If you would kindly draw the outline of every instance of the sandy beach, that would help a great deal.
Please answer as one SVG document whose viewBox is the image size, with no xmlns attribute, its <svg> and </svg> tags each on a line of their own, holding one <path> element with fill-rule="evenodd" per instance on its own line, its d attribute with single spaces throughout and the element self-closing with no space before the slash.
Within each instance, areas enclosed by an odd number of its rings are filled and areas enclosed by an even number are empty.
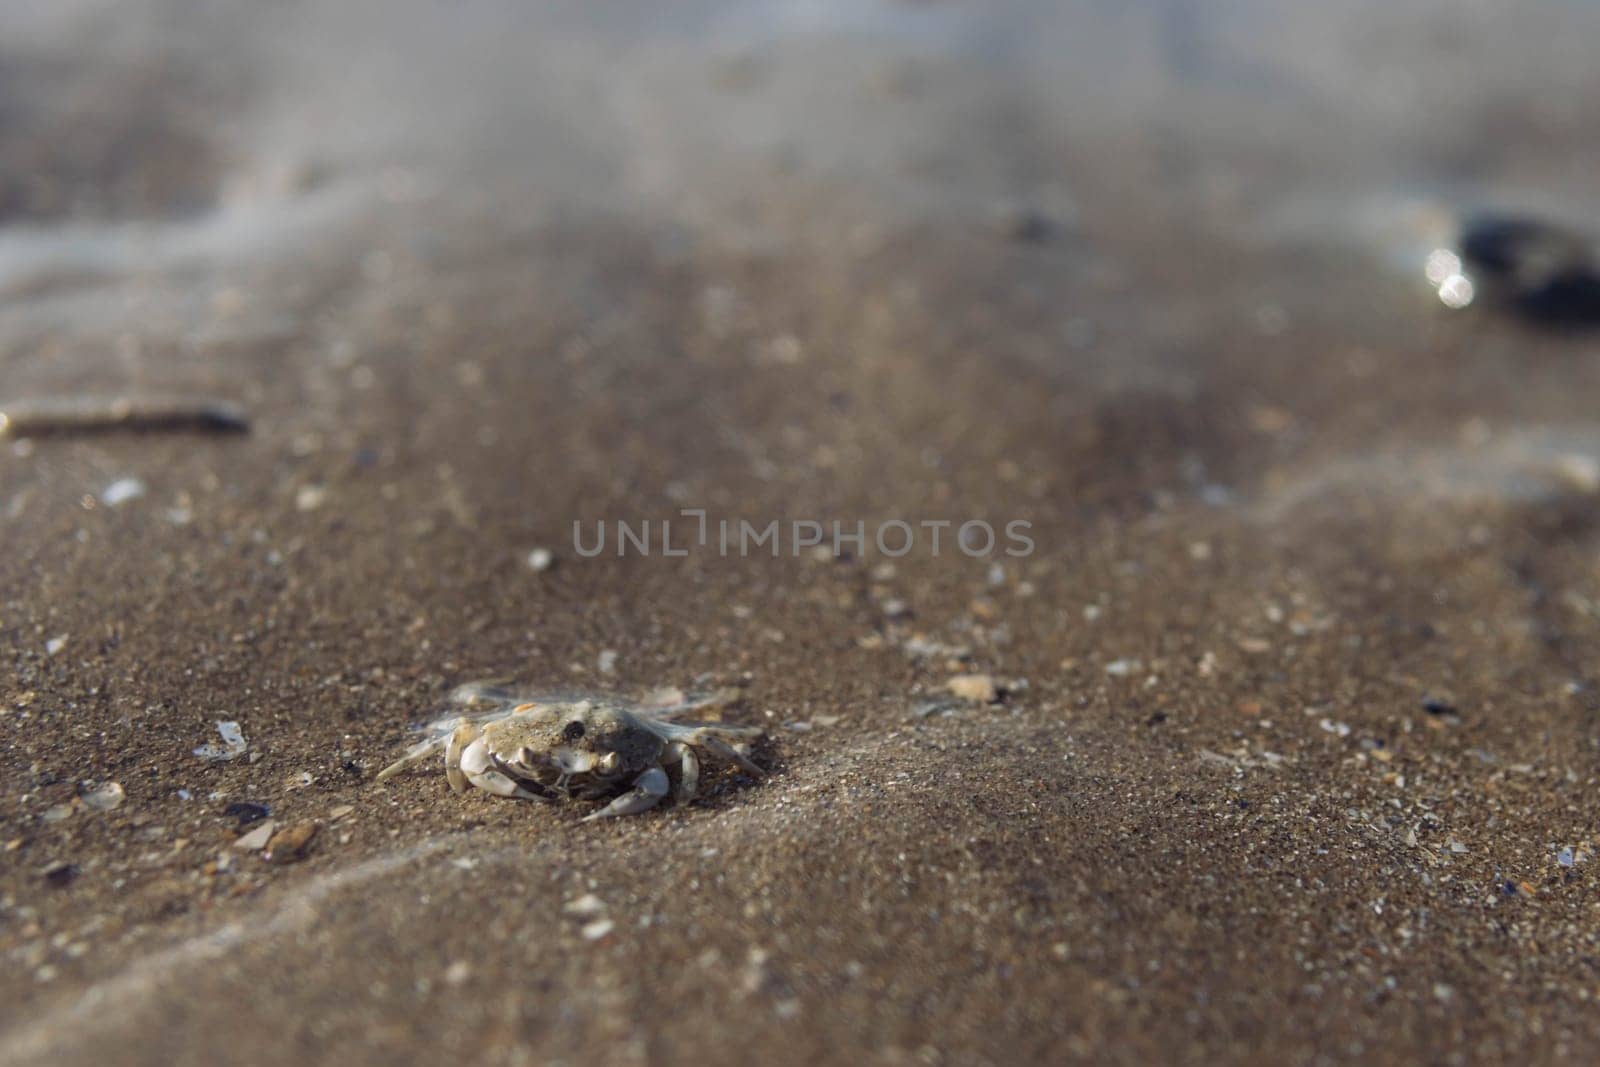
<svg viewBox="0 0 1600 1067">
<path fill-rule="evenodd" d="M 1253 1063 L 1583 1062 L 1600 1050 L 1597 778 L 1600 774 L 1600 333 L 1528 324 L 1487 299 L 1451 312 L 1424 282 L 1421 263 L 1468 209 L 1525 210 L 1581 226 L 1596 219 L 1596 12 L 1557 1 L 1521 10 L 1354 0 L 1287 13 L 1265 2 L 758 4 L 209 4 L 80 0 L 0 12 L 0 414 L 47 400 L 226 403 L 248 430 L 166 422 L 0 439 L 0 1060 L 8 1064 Z M 459 684 L 492 677 L 548 691 L 738 693 L 726 721 L 760 727 L 760 778 L 710 764 L 699 798 L 633 817 L 580 824 L 589 807 L 453 794 L 440 764 L 375 783 Z M 665 523 L 678 551 L 582 553 L 573 533 Z M 720 521 L 780 524 L 781 550 L 721 551 Z M 901 556 L 874 542 L 894 522 L 918 534 Z M 1000 532 L 992 551 L 957 532 L 967 522 Z"/>
</svg>

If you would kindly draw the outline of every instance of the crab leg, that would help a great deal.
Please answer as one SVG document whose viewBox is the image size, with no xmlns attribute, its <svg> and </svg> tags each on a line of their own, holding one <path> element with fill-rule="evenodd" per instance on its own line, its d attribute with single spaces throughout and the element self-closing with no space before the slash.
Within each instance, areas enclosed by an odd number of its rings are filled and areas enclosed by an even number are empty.
<svg viewBox="0 0 1600 1067">
<path fill-rule="evenodd" d="M 400 759 L 384 768 L 377 774 L 375 780 L 380 783 L 420 764 L 446 748 L 447 737 L 437 737 L 419 743 L 407 751 Z"/>
<path fill-rule="evenodd" d="M 680 772 L 680 778 L 674 797 L 677 804 L 682 805 L 687 803 L 697 794 L 699 775 L 699 762 L 691 747 L 683 742 L 669 742 L 664 756 L 668 763 L 677 762 Z"/>
<path fill-rule="evenodd" d="M 743 694 L 737 689 L 725 688 L 705 696 L 693 699 L 687 699 L 679 703 L 660 706 L 650 706 L 646 709 L 648 716 L 661 720 L 671 720 L 693 712 L 721 711 L 736 706 L 743 698 Z"/>
<path fill-rule="evenodd" d="M 743 754 L 716 735 L 706 730 L 695 731 L 695 736 L 687 739 L 690 743 L 702 745 L 725 759 L 736 763 L 747 772 L 759 777 L 765 774 L 763 770 Z"/>
<path fill-rule="evenodd" d="M 464 722 L 449 735 L 445 755 L 445 765 L 447 777 L 452 790 L 458 794 L 466 792 L 469 783 L 461 768 L 462 754 L 465 748 L 478 738 L 480 731 L 476 724 Z"/>
<path fill-rule="evenodd" d="M 466 707 L 505 706 L 516 702 L 518 698 L 515 692 L 496 680 L 481 680 L 462 684 L 452 691 L 449 698 L 452 703 Z"/>
<path fill-rule="evenodd" d="M 631 791 L 618 797 L 604 808 L 584 818 L 584 822 L 602 818 L 638 814 L 655 807 L 669 792 L 670 784 L 667 774 L 660 766 L 654 766 L 642 773 L 633 783 L 634 787 Z"/>
</svg>

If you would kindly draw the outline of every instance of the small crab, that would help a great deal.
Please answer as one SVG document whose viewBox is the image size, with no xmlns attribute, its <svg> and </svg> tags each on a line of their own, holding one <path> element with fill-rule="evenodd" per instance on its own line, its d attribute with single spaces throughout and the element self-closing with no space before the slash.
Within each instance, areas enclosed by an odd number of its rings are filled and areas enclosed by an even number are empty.
<svg viewBox="0 0 1600 1067">
<path fill-rule="evenodd" d="M 473 710 L 431 722 L 425 729 L 431 735 L 377 775 L 380 783 L 443 752 L 446 775 L 453 790 L 461 794 L 470 785 L 502 797 L 549 800 L 563 798 L 610 802 L 583 820 L 637 814 L 651 809 L 671 793 L 678 804 L 687 803 L 698 791 L 701 750 L 717 755 L 758 776 L 764 773 L 747 755 L 738 739 L 760 735 L 759 728 L 708 722 L 673 721 L 679 715 L 725 703 L 717 698 L 660 707 L 593 695 L 578 697 L 533 697 L 479 682 L 459 687 L 452 700 Z"/>
</svg>

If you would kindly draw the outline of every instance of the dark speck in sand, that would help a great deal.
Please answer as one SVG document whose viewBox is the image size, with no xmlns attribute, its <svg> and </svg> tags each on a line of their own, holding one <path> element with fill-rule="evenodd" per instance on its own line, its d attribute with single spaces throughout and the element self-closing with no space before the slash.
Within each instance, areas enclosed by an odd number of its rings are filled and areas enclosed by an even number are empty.
<svg viewBox="0 0 1600 1067">
<path fill-rule="evenodd" d="M 228 804 L 224 811 L 224 815 L 237 819 L 237 825 L 241 828 L 247 827 L 270 816 L 272 810 L 266 805 L 247 802 L 236 802 Z"/>
<path fill-rule="evenodd" d="M 1459 716 L 1459 711 L 1452 701 L 1443 698 L 1431 696 L 1426 696 L 1422 701 L 1422 707 L 1428 714 L 1438 716 Z"/>
<path fill-rule="evenodd" d="M 79 873 L 79 868 L 75 865 L 62 861 L 58 861 L 47 866 L 42 873 L 45 880 L 51 887 L 60 888 L 67 886 L 76 879 Z"/>
<path fill-rule="evenodd" d="M 1061 227 L 1058 221 L 1039 211 L 1021 206 L 1013 206 L 1003 212 L 999 220 L 999 226 L 1003 235 L 1013 241 L 1030 244 L 1047 242 L 1059 234 Z"/>
</svg>

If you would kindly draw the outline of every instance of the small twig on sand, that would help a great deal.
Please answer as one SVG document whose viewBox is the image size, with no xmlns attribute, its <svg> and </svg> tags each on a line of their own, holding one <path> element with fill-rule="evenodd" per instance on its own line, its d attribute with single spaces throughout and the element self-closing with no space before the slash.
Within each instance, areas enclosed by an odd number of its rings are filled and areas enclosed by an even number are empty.
<svg viewBox="0 0 1600 1067">
<path fill-rule="evenodd" d="M 119 432 L 158 433 L 244 433 L 250 430 L 248 415 L 236 405 L 216 398 L 160 395 L 134 395 L 112 396 L 72 394 L 0 403 L 0 437 L 30 437 L 52 435 L 80 435 Z"/>
</svg>

